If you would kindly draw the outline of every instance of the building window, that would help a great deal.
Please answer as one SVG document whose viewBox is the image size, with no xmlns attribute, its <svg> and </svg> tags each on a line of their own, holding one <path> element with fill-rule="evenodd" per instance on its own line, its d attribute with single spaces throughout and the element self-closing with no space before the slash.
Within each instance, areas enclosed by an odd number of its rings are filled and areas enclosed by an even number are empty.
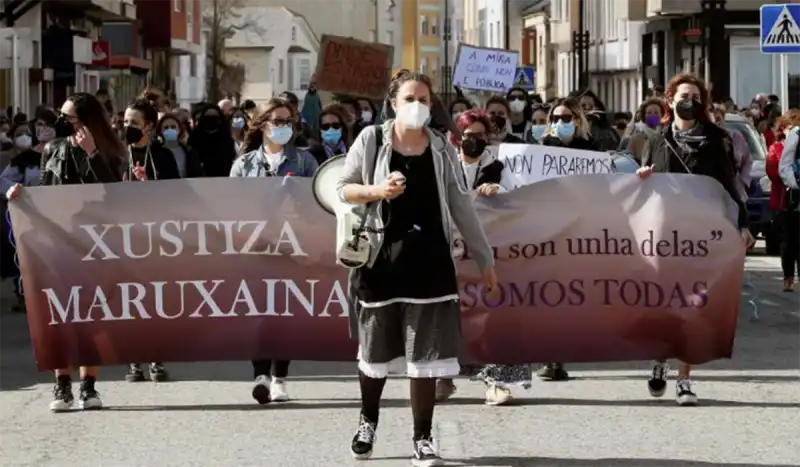
<svg viewBox="0 0 800 467">
<path fill-rule="evenodd" d="M 458 42 L 461 42 L 463 38 L 463 21 L 462 19 L 458 19 L 456 23 L 457 25 L 457 29 L 456 33 Z"/>
<path fill-rule="evenodd" d="M 385 32 L 386 36 L 386 43 L 390 45 L 394 45 L 394 36 L 393 31 L 390 30 Z"/>
<path fill-rule="evenodd" d="M 433 17 L 431 21 L 431 35 L 434 36 L 438 36 L 439 34 L 438 26 L 439 18 L 437 17 Z"/>
<path fill-rule="evenodd" d="M 278 76 L 278 80 L 279 84 L 283 84 L 284 80 L 283 78 L 284 74 L 284 61 L 283 59 L 279 59 Z"/>
<path fill-rule="evenodd" d="M 190 73 L 189 73 L 191 77 L 197 77 L 198 75 L 198 59 L 197 55 L 193 54 L 190 54 Z"/>
<path fill-rule="evenodd" d="M 298 70 L 299 89 L 303 90 L 307 90 L 310 82 L 311 74 L 311 64 L 309 58 L 298 58 L 296 62 Z"/>
<path fill-rule="evenodd" d="M 489 28 L 489 47 L 494 47 L 495 45 L 495 40 L 494 25 L 490 23 Z"/>
<path fill-rule="evenodd" d="M 486 46 L 487 39 L 486 20 L 486 10 L 487 9 L 483 8 L 478 10 L 478 28 L 477 32 L 478 38 L 478 45 L 482 47 Z"/>
<path fill-rule="evenodd" d="M 504 48 L 505 48 L 504 40 L 503 31 L 501 27 L 500 21 L 496 21 L 496 29 L 497 41 L 495 47 Z"/>
<path fill-rule="evenodd" d="M 432 76 L 437 77 L 440 73 L 440 66 L 438 58 L 434 58 L 432 67 L 431 72 Z"/>
<path fill-rule="evenodd" d="M 427 18 L 425 15 L 421 15 L 420 18 L 420 35 L 427 36 L 429 33 L 429 27 Z"/>
<path fill-rule="evenodd" d="M 294 26 L 292 26 L 291 31 L 291 38 L 292 42 L 295 42 L 297 38 L 297 34 L 296 27 Z"/>
<path fill-rule="evenodd" d="M 184 0 L 173 0 L 174 11 L 176 12 L 180 12 L 182 11 L 181 6 L 182 8 L 182 1 Z"/>
<path fill-rule="evenodd" d="M 427 74 L 428 70 L 428 61 L 426 57 L 422 57 L 420 60 L 420 72 L 424 74 Z"/>
</svg>

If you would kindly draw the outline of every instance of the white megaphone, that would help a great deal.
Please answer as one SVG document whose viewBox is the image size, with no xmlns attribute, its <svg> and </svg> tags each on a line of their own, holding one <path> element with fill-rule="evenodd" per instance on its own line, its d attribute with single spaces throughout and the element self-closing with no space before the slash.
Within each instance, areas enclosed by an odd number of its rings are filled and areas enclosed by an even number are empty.
<svg viewBox="0 0 800 467">
<path fill-rule="evenodd" d="M 354 269 L 364 266 L 370 259 L 371 248 L 367 236 L 365 228 L 365 207 L 351 205 L 341 201 L 337 193 L 336 187 L 344 172 L 346 155 L 335 155 L 319 166 L 312 180 L 312 191 L 315 199 L 322 209 L 336 217 L 337 221 L 336 249 L 337 253 L 337 264 L 347 268 Z"/>
</svg>

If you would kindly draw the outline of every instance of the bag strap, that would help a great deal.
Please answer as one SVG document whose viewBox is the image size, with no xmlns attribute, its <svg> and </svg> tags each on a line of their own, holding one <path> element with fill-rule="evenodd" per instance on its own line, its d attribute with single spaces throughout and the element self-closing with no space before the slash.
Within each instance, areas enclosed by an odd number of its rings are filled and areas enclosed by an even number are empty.
<svg viewBox="0 0 800 467">
<path fill-rule="evenodd" d="M 378 158 L 382 147 L 383 142 L 383 138 L 382 125 L 374 124 L 376 139 L 376 149 L 373 163 L 373 167 L 376 167 Z"/>
</svg>

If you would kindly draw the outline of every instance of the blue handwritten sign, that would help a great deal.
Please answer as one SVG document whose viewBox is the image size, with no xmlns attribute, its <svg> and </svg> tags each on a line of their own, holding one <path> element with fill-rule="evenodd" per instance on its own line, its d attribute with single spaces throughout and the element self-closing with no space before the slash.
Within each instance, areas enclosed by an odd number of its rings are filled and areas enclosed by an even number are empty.
<svg viewBox="0 0 800 467">
<path fill-rule="evenodd" d="M 518 52 L 477 47 L 459 43 L 459 49 L 453 77 L 453 85 L 464 89 L 479 90 L 501 93 L 505 94 L 514 84 L 518 59 Z"/>
</svg>

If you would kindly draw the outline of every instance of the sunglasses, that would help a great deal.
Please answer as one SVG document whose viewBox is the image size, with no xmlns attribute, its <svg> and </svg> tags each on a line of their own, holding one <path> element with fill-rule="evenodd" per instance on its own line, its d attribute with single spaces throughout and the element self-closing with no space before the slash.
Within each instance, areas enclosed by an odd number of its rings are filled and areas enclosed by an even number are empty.
<svg viewBox="0 0 800 467">
<path fill-rule="evenodd" d="M 507 99 L 510 101 L 518 100 L 522 101 L 526 100 L 526 97 L 521 95 L 512 95 Z"/>
<path fill-rule="evenodd" d="M 552 123 L 556 123 L 560 121 L 564 123 L 570 123 L 574 120 L 572 115 L 551 115 L 550 118 L 550 122 Z"/>
<path fill-rule="evenodd" d="M 293 120 L 291 119 L 275 119 L 270 121 L 270 124 L 274 126 L 292 126 L 293 124 Z"/>
<path fill-rule="evenodd" d="M 338 130 L 342 128 L 342 125 L 339 123 L 322 123 L 324 124 L 320 124 L 320 128 L 323 132 L 324 131 L 331 129 Z"/>
</svg>

